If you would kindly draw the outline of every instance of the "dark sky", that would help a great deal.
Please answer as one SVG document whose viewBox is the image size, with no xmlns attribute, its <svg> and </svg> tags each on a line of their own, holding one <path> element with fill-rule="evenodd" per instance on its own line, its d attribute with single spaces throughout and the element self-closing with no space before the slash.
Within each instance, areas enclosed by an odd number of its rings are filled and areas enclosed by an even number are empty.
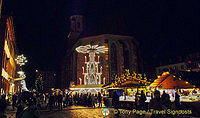
<svg viewBox="0 0 200 118">
<path fill-rule="evenodd" d="M 16 41 L 17 39 L 17 45 L 21 53 L 27 55 L 29 62 L 38 68 L 43 69 L 56 69 L 60 63 L 64 56 L 67 44 L 67 36 L 69 32 L 69 17 L 74 14 L 83 14 L 86 19 L 87 35 L 109 33 L 134 36 L 139 41 L 144 59 L 147 63 L 151 63 L 152 59 L 152 56 L 156 56 L 160 60 L 169 56 L 176 56 L 188 53 L 200 51 L 199 48 L 200 41 L 199 40 L 199 7 L 200 5 L 198 0 L 131 0 L 107 0 L 103 2 L 102 0 L 59 0 L 7 0 L 4 4 L 5 10 L 4 14 L 12 14 L 14 18 Z"/>
</svg>

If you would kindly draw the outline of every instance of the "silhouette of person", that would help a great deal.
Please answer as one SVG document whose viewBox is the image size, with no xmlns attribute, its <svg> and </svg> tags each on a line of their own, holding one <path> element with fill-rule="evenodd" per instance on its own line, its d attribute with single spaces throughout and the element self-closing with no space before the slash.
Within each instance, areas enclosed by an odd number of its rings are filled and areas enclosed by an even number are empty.
<svg viewBox="0 0 200 118">
<path fill-rule="evenodd" d="M 180 96 L 176 91 L 175 96 L 175 102 L 174 100 L 176 108 L 179 109 L 180 107 Z"/>
</svg>

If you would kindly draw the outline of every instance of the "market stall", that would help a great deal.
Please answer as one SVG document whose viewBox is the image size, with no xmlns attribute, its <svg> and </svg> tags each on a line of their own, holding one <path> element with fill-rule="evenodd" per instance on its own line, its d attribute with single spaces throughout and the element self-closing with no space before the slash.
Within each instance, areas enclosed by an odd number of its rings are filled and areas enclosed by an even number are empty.
<svg viewBox="0 0 200 118">
<path fill-rule="evenodd" d="M 180 101 L 183 102 L 196 102 L 200 100 L 200 95 L 199 88 L 195 88 L 197 87 L 195 85 L 191 85 L 189 82 L 185 81 L 180 78 L 177 78 L 177 77 L 173 75 L 168 72 L 164 72 L 161 76 L 157 76 L 159 77 L 152 83 L 151 83 L 149 87 L 155 89 L 159 90 L 161 92 L 161 96 L 163 92 L 164 91 L 170 95 L 170 100 L 173 101 L 175 100 L 175 92 L 179 92 L 178 93 L 180 96 Z"/>
<path fill-rule="evenodd" d="M 148 89 L 147 90 L 146 86 L 151 83 L 149 82 L 147 82 L 146 78 L 142 77 L 142 74 L 139 74 L 133 73 L 131 76 L 128 70 L 126 70 L 126 74 L 119 76 L 121 77 L 116 78 L 116 81 L 110 84 L 111 85 L 104 86 L 104 89 L 106 89 L 110 91 L 116 91 L 119 97 L 119 101 L 130 102 L 135 102 L 135 96 L 137 92 L 139 96 L 141 94 L 139 93 L 143 90 L 146 94 L 147 92 L 147 101 L 146 101 L 147 103 L 150 99 L 150 93 Z"/>
</svg>

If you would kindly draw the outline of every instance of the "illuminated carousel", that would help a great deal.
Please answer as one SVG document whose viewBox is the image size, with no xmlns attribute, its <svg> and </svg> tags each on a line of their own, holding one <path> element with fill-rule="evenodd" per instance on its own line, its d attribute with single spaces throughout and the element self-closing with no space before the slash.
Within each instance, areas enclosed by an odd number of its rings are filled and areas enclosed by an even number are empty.
<svg viewBox="0 0 200 118">
<path fill-rule="evenodd" d="M 76 48 L 76 51 L 80 53 L 87 54 L 89 55 L 89 59 L 88 62 L 85 56 L 85 65 L 86 69 L 83 68 L 85 67 L 82 67 L 83 71 L 82 73 L 84 77 L 83 79 L 81 78 L 79 78 L 80 84 L 72 87 L 70 87 L 71 92 L 72 91 L 76 91 L 81 93 L 85 93 L 89 92 L 90 93 L 94 93 L 101 92 L 102 88 L 102 87 L 105 83 L 105 78 L 102 79 L 101 74 L 102 76 L 102 67 L 103 66 L 99 67 L 100 62 L 99 57 L 98 55 L 98 61 L 95 61 L 95 58 L 96 54 L 104 53 L 109 50 L 105 46 L 91 45 L 87 45 L 85 46 L 80 46 Z"/>
</svg>

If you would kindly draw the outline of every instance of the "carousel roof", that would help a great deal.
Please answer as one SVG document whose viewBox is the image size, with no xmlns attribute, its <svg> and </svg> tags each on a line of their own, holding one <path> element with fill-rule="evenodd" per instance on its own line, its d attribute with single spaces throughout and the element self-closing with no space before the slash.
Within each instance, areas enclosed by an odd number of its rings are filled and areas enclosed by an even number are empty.
<svg viewBox="0 0 200 118">
<path fill-rule="evenodd" d="M 192 85 L 186 81 L 182 80 L 181 79 L 174 76 L 168 73 L 163 73 L 165 74 L 161 74 L 163 75 L 157 78 L 159 79 L 156 79 L 152 84 L 151 82 L 150 87 L 156 88 L 156 87 L 164 89 L 176 89 L 174 88 L 181 89 L 186 89 L 193 88 L 196 86 Z"/>
</svg>

